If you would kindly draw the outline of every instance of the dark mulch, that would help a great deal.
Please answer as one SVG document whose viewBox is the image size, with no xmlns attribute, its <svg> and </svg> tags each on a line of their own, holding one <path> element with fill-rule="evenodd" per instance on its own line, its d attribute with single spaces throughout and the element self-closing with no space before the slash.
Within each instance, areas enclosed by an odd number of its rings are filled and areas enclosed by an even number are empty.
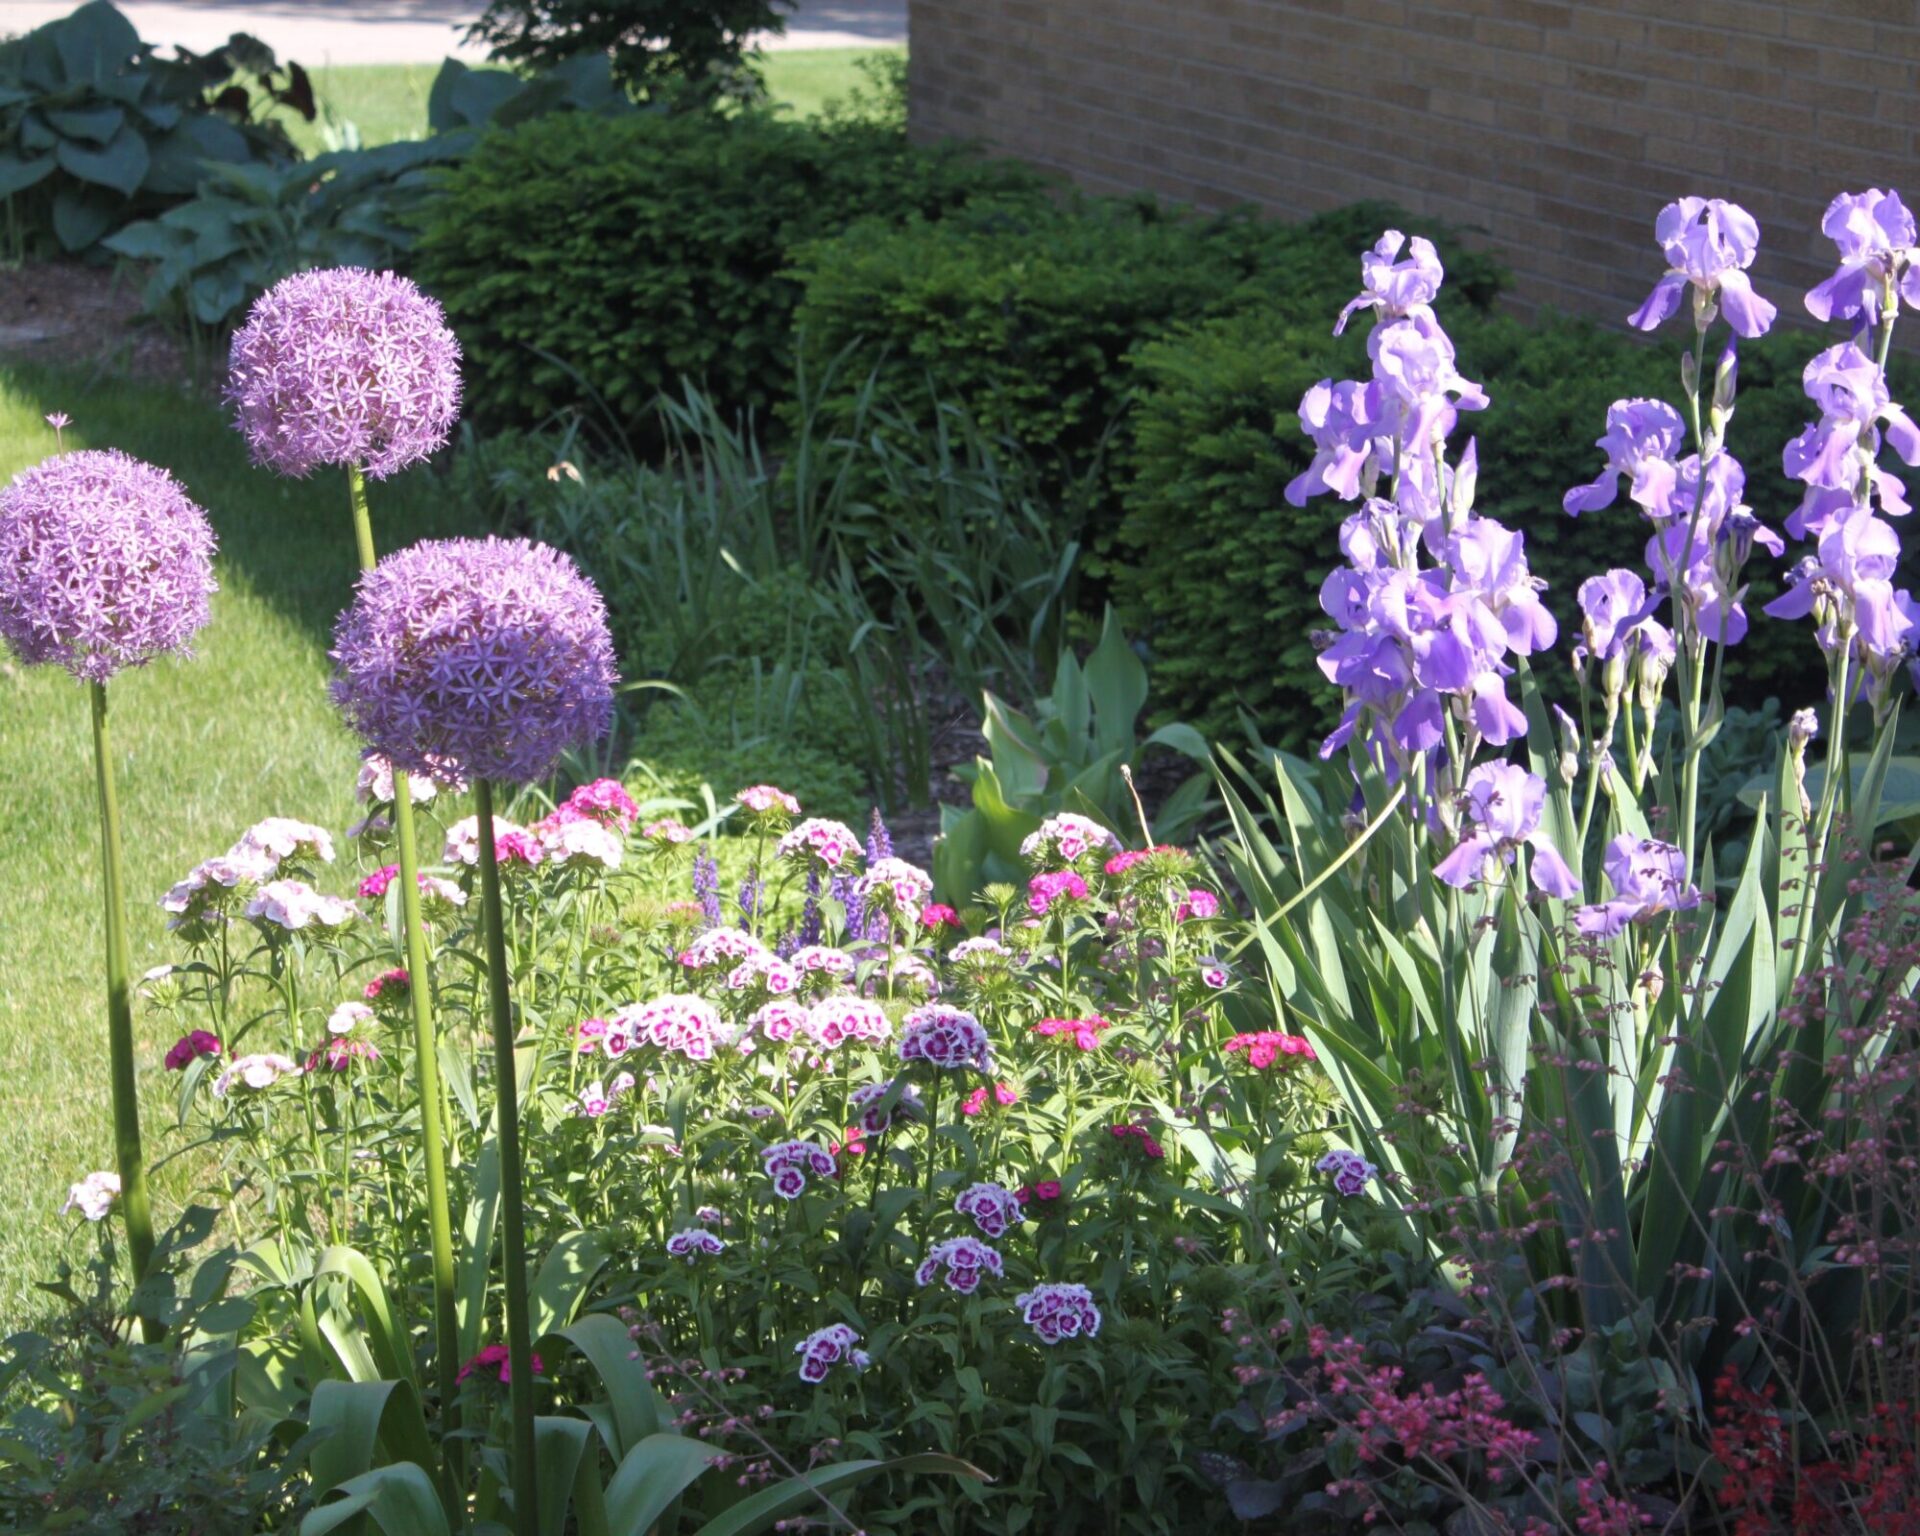
<svg viewBox="0 0 1920 1536">
<path fill-rule="evenodd" d="M 69 260 L 30 262 L 20 267 L 0 269 L 0 361 L 53 363 L 161 382 L 181 382 L 193 377 L 190 349 L 178 334 L 141 317 L 138 273 Z"/>
</svg>

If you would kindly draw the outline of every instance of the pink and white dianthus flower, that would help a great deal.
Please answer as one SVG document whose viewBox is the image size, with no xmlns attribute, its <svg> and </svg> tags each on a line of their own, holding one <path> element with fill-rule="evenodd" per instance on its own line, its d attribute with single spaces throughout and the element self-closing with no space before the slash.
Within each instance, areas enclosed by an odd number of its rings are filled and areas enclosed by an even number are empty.
<svg viewBox="0 0 1920 1536">
<path fill-rule="evenodd" d="M 855 963 L 852 957 L 840 949 L 818 944 L 803 946 L 795 950 L 788 962 L 795 971 L 806 977 L 823 977 L 841 981 L 851 978 L 855 970 Z"/>
<path fill-rule="evenodd" d="M 868 1353 L 858 1347 L 861 1336 L 847 1324 L 831 1324 L 810 1334 L 796 1344 L 794 1352 L 802 1357 L 799 1373 L 802 1380 L 812 1386 L 823 1382 L 834 1366 L 844 1362 L 857 1372 L 865 1370 L 871 1363 Z"/>
<path fill-rule="evenodd" d="M 694 833 L 677 819 L 669 817 L 656 820 L 647 824 L 641 829 L 641 836 L 645 841 L 672 846 L 684 845 L 693 839 Z"/>
<path fill-rule="evenodd" d="M 121 1180 L 118 1174 L 110 1171 L 97 1171 L 87 1175 L 80 1181 L 70 1185 L 68 1198 L 61 1208 L 62 1215 L 77 1210 L 88 1222 L 97 1223 L 106 1218 L 114 1201 L 121 1193 Z"/>
<path fill-rule="evenodd" d="M 779 857 L 804 861 L 831 872 L 860 860 L 861 844 L 857 834 L 843 823 L 825 818 L 809 818 L 796 824 L 781 837 L 776 848 Z"/>
<path fill-rule="evenodd" d="M 790 1201 L 798 1198 L 807 1188 L 809 1177 L 832 1178 L 837 1166 L 833 1154 L 816 1144 L 802 1140 L 791 1140 L 769 1145 L 761 1154 L 764 1174 L 773 1182 L 774 1193 Z"/>
<path fill-rule="evenodd" d="M 1022 841 L 1020 852 L 1031 864 L 1052 858 L 1070 865 L 1085 856 L 1117 845 L 1117 840 L 1107 828 L 1085 816 L 1064 812 L 1046 819 L 1037 830 Z"/>
<path fill-rule="evenodd" d="M 798 984 L 799 977 L 790 964 L 771 952 L 763 949 L 749 955 L 728 974 L 727 989 L 734 992 L 763 992 L 770 996 L 784 996 L 793 992 Z"/>
<path fill-rule="evenodd" d="M 575 788 L 560 808 L 574 816 L 589 818 L 624 835 L 630 830 L 639 817 L 639 807 L 619 780 L 602 778 Z"/>
<path fill-rule="evenodd" d="M 947 956 L 950 965 L 963 965 L 982 969 L 995 968 L 1014 959 L 1013 951 L 997 939 L 985 936 L 965 939 L 954 946 Z"/>
<path fill-rule="evenodd" d="M 823 1051 L 833 1051 L 852 1039 L 876 1044 L 883 1043 L 891 1037 L 892 1025 L 884 1010 L 871 1000 L 844 994 L 825 998 L 813 1005 L 808 1014 L 807 1033 Z"/>
<path fill-rule="evenodd" d="M 716 1008 L 703 998 L 689 994 L 671 994 L 616 1011 L 609 1020 L 609 1036 L 622 1024 L 629 1030 L 634 1041 L 695 1061 L 711 1061 L 717 1047 L 728 1042 L 729 1034 Z"/>
<path fill-rule="evenodd" d="M 1111 1027 L 1110 1021 L 1098 1016 L 1071 1019 L 1051 1018 L 1043 1019 L 1032 1026 L 1032 1032 L 1040 1037 L 1060 1039 L 1071 1043 L 1084 1053 L 1099 1048 L 1101 1034 Z"/>
<path fill-rule="evenodd" d="M 545 855 L 540 842 L 524 828 L 497 816 L 492 819 L 498 862 L 503 868 L 517 864 L 537 865 Z M 478 816 L 468 816 L 448 827 L 443 853 L 443 862 L 478 868 L 480 857 Z"/>
<path fill-rule="evenodd" d="M 218 1058 L 223 1048 L 219 1038 L 209 1031 L 195 1030 L 181 1036 L 169 1050 L 164 1059 L 165 1070 L 172 1071 L 184 1070 L 196 1060 Z"/>
<path fill-rule="evenodd" d="M 1073 870 L 1035 874 L 1029 881 L 1028 908 L 1037 916 L 1048 915 L 1060 901 L 1083 901 L 1089 893 L 1085 879 Z"/>
<path fill-rule="evenodd" d="M 571 1112 L 577 1117 L 588 1118 L 598 1118 L 605 1115 L 611 1107 L 612 1099 L 602 1081 L 596 1079 L 587 1083 L 579 1090 L 576 1103 Z"/>
<path fill-rule="evenodd" d="M 259 1091 L 271 1086 L 283 1076 L 300 1074 L 300 1064 L 285 1055 L 274 1053 L 252 1053 L 234 1059 L 215 1081 L 212 1091 L 216 1097 L 224 1098 L 236 1084 L 250 1090 Z"/>
<path fill-rule="evenodd" d="M 898 1048 L 899 1059 L 904 1062 L 922 1061 L 939 1070 L 971 1068 L 984 1072 L 992 1071 L 991 1045 L 986 1032 L 972 1013 L 938 1004 L 917 1008 L 906 1015 Z"/>
<path fill-rule="evenodd" d="M 702 1257 L 715 1257 L 724 1252 L 727 1246 L 726 1241 L 714 1233 L 698 1228 L 690 1228 L 675 1233 L 667 1239 L 665 1246 L 667 1256 L 695 1263 Z"/>
<path fill-rule="evenodd" d="M 1336 1149 L 1325 1154 L 1315 1164 L 1316 1171 L 1331 1174 L 1336 1192 L 1345 1197 L 1356 1197 L 1364 1193 L 1367 1183 L 1378 1176 L 1377 1168 L 1357 1153 L 1346 1149 Z"/>
<path fill-rule="evenodd" d="M 229 857 L 237 857 L 245 849 L 271 858 L 275 865 L 297 857 L 310 857 L 326 863 L 334 862 L 335 850 L 331 835 L 322 828 L 287 817 L 269 817 L 249 828 L 229 852 Z"/>
<path fill-rule="evenodd" d="M 774 811 L 789 817 L 798 817 L 801 812 L 800 802 L 792 795 L 774 786 L 762 784 L 749 787 L 740 791 L 736 796 L 737 803 L 756 815 L 764 815 Z"/>
<path fill-rule="evenodd" d="M 971 1218 L 982 1234 L 987 1238 L 997 1240 L 1023 1220 L 1024 1214 L 1019 1200 L 1003 1185 L 993 1182 L 975 1182 L 955 1199 L 956 1214 Z"/>
<path fill-rule="evenodd" d="M 364 1002 L 348 1000 L 340 1003 L 331 1013 L 327 1021 L 327 1028 L 330 1034 L 338 1036 L 350 1034 L 360 1025 L 375 1020 L 375 1010 Z"/>
<path fill-rule="evenodd" d="M 735 965 L 755 955 L 768 953 L 764 945 L 745 929 L 717 927 L 698 935 L 678 957 L 678 963 L 688 970 L 703 970 L 731 962 Z"/>
<path fill-rule="evenodd" d="M 936 1281 L 944 1267 L 944 1282 L 949 1289 L 961 1295 L 973 1294 L 979 1287 L 983 1273 L 1004 1278 L 1004 1263 L 998 1251 L 970 1234 L 942 1241 L 932 1247 L 915 1271 L 915 1283 L 922 1288 Z"/>
<path fill-rule="evenodd" d="M 1041 1343 L 1050 1347 L 1072 1338 L 1097 1336 L 1102 1323 L 1102 1317 L 1090 1291 L 1084 1284 L 1046 1283 L 1016 1297 L 1023 1321 L 1035 1330 Z"/>
<path fill-rule="evenodd" d="M 171 932 L 198 927 L 230 908 L 237 892 L 271 878 L 277 866 L 275 860 L 258 850 L 246 850 L 237 856 L 231 853 L 201 862 L 167 891 L 159 906 L 170 915 L 167 926 Z"/>
<path fill-rule="evenodd" d="M 244 913 L 247 917 L 270 923 L 289 932 L 305 930 L 310 927 L 325 930 L 341 928 L 357 920 L 359 913 L 350 900 L 318 893 L 303 881 L 282 878 L 262 885 L 247 903 Z"/>
<path fill-rule="evenodd" d="M 356 1060 L 374 1062 L 381 1059 L 381 1053 L 373 1041 L 335 1036 L 309 1053 L 302 1071 L 308 1074 L 316 1074 L 323 1064 L 334 1072 L 346 1070 Z"/>
<path fill-rule="evenodd" d="M 1210 890 L 1196 888 L 1188 891 L 1177 906 L 1174 921 L 1181 923 L 1192 921 L 1207 921 L 1217 917 L 1220 907 L 1219 897 Z"/>
<path fill-rule="evenodd" d="M 810 1009 L 803 1003 L 789 997 L 776 997 L 764 1004 L 751 1015 L 748 1021 L 750 1030 L 773 1044 L 788 1044 L 807 1033 Z"/>
<path fill-rule="evenodd" d="M 568 819 L 556 819 L 557 814 L 536 824 L 530 831 L 538 838 L 543 854 L 549 860 L 572 868 L 615 870 L 621 866 L 624 848 L 620 833 L 610 824 L 586 815 L 576 815 Z"/>
<path fill-rule="evenodd" d="M 899 858 L 885 857 L 874 861 L 855 884 L 854 895 L 862 911 L 894 915 L 909 926 L 917 922 L 920 910 L 933 892 L 933 879 L 927 872 Z"/>
<path fill-rule="evenodd" d="M 395 771 L 390 760 L 378 752 L 367 750 L 363 755 L 356 779 L 355 798 L 361 803 L 388 804 L 394 801 L 396 793 Z M 432 803 L 443 784 L 431 775 L 413 775 L 408 778 L 409 797 L 412 804 L 421 805 Z M 445 787 L 457 792 L 466 789 L 466 779 L 450 772 Z"/>
</svg>

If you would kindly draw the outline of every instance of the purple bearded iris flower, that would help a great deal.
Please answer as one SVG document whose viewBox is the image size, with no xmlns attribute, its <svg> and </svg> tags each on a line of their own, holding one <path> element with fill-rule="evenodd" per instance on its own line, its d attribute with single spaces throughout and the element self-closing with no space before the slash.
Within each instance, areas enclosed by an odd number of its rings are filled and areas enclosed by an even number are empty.
<svg viewBox="0 0 1920 1536">
<path fill-rule="evenodd" d="M 1378 386 L 1349 381 L 1324 380 L 1308 389 L 1297 412 L 1302 429 L 1315 443 L 1315 456 L 1306 470 L 1287 485 L 1284 495 L 1290 505 L 1303 506 L 1314 493 L 1330 492 L 1343 500 L 1354 500 L 1369 489 L 1383 469 L 1392 467 L 1391 436 L 1383 433 L 1376 421 L 1380 406 Z"/>
<path fill-rule="evenodd" d="M 1546 780 L 1511 762 L 1488 762 L 1477 767 L 1467 776 L 1463 796 L 1473 829 L 1462 843 L 1433 869 L 1437 879 L 1461 889 L 1497 878 L 1503 867 L 1513 864 L 1522 844 L 1532 849 L 1531 872 L 1534 883 L 1551 895 L 1565 900 L 1579 893 L 1580 882 L 1540 827 L 1547 794 Z"/>
<path fill-rule="evenodd" d="M 1648 332 L 1675 313 L 1689 285 L 1694 289 L 1697 323 L 1705 324 L 1711 317 L 1709 306 L 1717 302 L 1736 334 L 1750 338 L 1765 334 L 1775 317 L 1777 308 L 1753 291 L 1746 271 L 1757 254 L 1759 225 L 1744 209 L 1723 200 L 1686 197 L 1664 207 L 1656 220 L 1655 236 L 1670 266 L 1638 310 L 1628 317 L 1631 325 Z"/>
<path fill-rule="evenodd" d="M 1822 231 L 1837 245 L 1843 262 L 1837 272 L 1806 295 L 1806 309 L 1822 321 L 1857 318 L 1862 328 L 1877 325 L 1894 287 L 1910 305 L 1920 306 L 1920 273 L 1911 262 L 1917 237 L 1915 217 L 1903 204 L 1897 192 L 1871 188 L 1864 192 L 1839 194 L 1828 207 L 1822 221 Z"/>
<path fill-rule="evenodd" d="M 1808 362 L 1803 374 L 1805 392 L 1820 410 L 1820 418 L 1786 446 L 1782 460 L 1784 473 L 1813 487 L 1833 491 L 1857 492 L 1863 474 L 1869 475 L 1887 513 L 1902 516 L 1909 510 L 1901 482 L 1873 465 L 1884 427 L 1885 440 L 1909 466 L 1920 465 L 1920 429 L 1891 398 L 1883 373 L 1873 359 L 1850 342 L 1823 350 Z M 1811 519 L 1795 514 L 1803 526 Z"/>
<path fill-rule="evenodd" d="M 1414 462 L 1426 456 L 1430 443 L 1452 431 L 1456 409 L 1481 410 L 1490 402 L 1480 386 L 1457 373 L 1455 347 L 1429 313 L 1378 325 L 1367 340 L 1382 403 L 1378 418 L 1383 434 L 1396 438 Z"/>
<path fill-rule="evenodd" d="M 1522 535 L 1489 518 L 1476 517 L 1464 522 L 1448 541 L 1447 558 L 1454 576 L 1454 593 L 1470 593 L 1501 627 L 1506 648 L 1521 656 L 1551 648 L 1557 637 L 1556 620 L 1538 597 L 1546 583 L 1530 575 Z"/>
<path fill-rule="evenodd" d="M 1692 910 L 1700 905 L 1701 893 L 1689 882 L 1685 856 L 1678 847 L 1661 841 L 1622 835 L 1608 843 L 1602 866 L 1615 895 L 1609 902 L 1579 907 L 1573 914 L 1578 931 L 1593 937 L 1613 937 L 1631 923 L 1647 921 L 1666 911 Z"/>
<path fill-rule="evenodd" d="M 1815 618 L 1817 643 L 1830 658 L 1849 647 L 1862 689 L 1879 709 L 1900 664 L 1912 654 L 1920 613 L 1907 592 L 1891 585 L 1901 551 L 1895 530 L 1864 507 L 1828 529 L 1819 540 L 1817 557 L 1804 558 L 1789 576 L 1789 590 L 1764 609 L 1770 616 L 1783 619 Z"/>
<path fill-rule="evenodd" d="M 1409 258 L 1403 261 L 1397 259 L 1408 238 L 1398 230 L 1386 230 L 1373 249 L 1361 258 L 1363 292 L 1342 308 L 1332 334 L 1341 335 L 1353 313 L 1369 307 L 1378 311 L 1382 319 L 1397 319 L 1426 311 L 1440 289 L 1445 274 L 1433 244 L 1419 235 L 1411 238 Z"/>
<path fill-rule="evenodd" d="M 1663 597 L 1658 591 L 1650 594 L 1640 575 L 1626 569 L 1613 569 L 1601 576 L 1589 578 L 1578 588 L 1577 599 L 1583 614 L 1583 643 L 1575 648 L 1576 660 L 1591 656 L 1604 664 L 1618 657 L 1650 659 L 1664 670 L 1671 667 L 1676 655 L 1673 633 L 1652 616 Z"/>
<path fill-rule="evenodd" d="M 1605 509 L 1615 502 L 1620 476 L 1628 477 L 1630 498 L 1656 520 L 1670 517 L 1677 475 L 1674 459 L 1686 440 L 1687 430 L 1679 412 L 1662 400 L 1635 398 L 1616 401 L 1608 410 L 1606 433 L 1595 444 L 1608 455 L 1606 468 L 1592 483 L 1567 491 L 1562 504 L 1570 516 Z"/>
</svg>

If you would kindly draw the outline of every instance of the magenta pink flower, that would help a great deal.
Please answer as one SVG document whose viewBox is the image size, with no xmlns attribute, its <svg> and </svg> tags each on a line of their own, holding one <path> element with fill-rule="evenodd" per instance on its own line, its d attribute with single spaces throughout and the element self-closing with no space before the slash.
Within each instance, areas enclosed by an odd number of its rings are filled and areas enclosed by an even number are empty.
<svg viewBox="0 0 1920 1536">
<path fill-rule="evenodd" d="M 974 1117 L 984 1113 L 988 1107 L 990 1090 L 984 1085 L 968 1094 L 962 1104 L 962 1112 L 965 1116 Z M 992 1101 L 1000 1107 L 1009 1107 L 1020 1100 L 1018 1090 L 1003 1081 L 995 1083 L 991 1091 Z"/>
<path fill-rule="evenodd" d="M 210 1059 L 218 1057 L 222 1049 L 221 1043 L 216 1035 L 204 1030 L 195 1030 L 182 1036 L 169 1050 L 164 1061 L 165 1069 L 169 1071 L 183 1070 L 195 1060 L 203 1058 Z"/>
<path fill-rule="evenodd" d="M 1110 1134 L 1124 1146 L 1136 1146 L 1141 1154 L 1149 1160 L 1156 1161 L 1163 1159 L 1165 1155 L 1164 1149 L 1145 1127 L 1128 1124 L 1117 1124 L 1109 1127 Z"/>
<path fill-rule="evenodd" d="M 463 1382 L 471 1376 L 485 1372 L 504 1384 L 511 1382 L 511 1364 L 508 1346 L 503 1343 L 484 1347 L 461 1367 L 456 1375 L 456 1382 Z M 531 1364 L 536 1375 L 544 1374 L 544 1364 L 538 1353 L 532 1353 Z"/>
<path fill-rule="evenodd" d="M 1044 1019 L 1032 1026 L 1032 1032 L 1042 1037 L 1068 1040 L 1083 1052 L 1096 1050 L 1100 1043 L 1100 1035 L 1110 1028 L 1110 1021 L 1098 1016 L 1068 1019 L 1052 1018 Z"/>
<path fill-rule="evenodd" d="M 1218 915 L 1220 904 L 1216 894 L 1206 889 L 1193 889 L 1188 891 L 1176 910 L 1176 922 L 1185 922 L 1191 920 L 1211 920 Z"/>
<path fill-rule="evenodd" d="M 1088 889 L 1084 878 L 1075 871 L 1066 870 L 1032 876 L 1029 882 L 1028 908 L 1036 915 L 1047 915 L 1058 900 L 1078 901 L 1086 898 Z"/>
<path fill-rule="evenodd" d="M 383 973 L 368 983 L 363 990 L 364 997 L 371 1002 L 404 1002 L 409 995 L 410 981 L 408 972 L 400 967 Z"/>
<path fill-rule="evenodd" d="M 1274 1031 L 1236 1034 L 1226 1042 L 1223 1048 L 1227 1053 L 1245 1052 L 1249 1066 L 1264 1071 L 1279 1061 L 1285 1066 L 1294 1058 L 1309 1061 L 1318 1060 L 1313 1047 L 1305 1038 Z"/>
</svg>

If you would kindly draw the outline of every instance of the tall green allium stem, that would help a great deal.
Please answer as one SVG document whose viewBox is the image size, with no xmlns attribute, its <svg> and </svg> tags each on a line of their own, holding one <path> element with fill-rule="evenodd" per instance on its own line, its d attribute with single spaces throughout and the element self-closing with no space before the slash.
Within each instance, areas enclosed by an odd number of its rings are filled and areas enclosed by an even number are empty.
<svg viewBox="0 0 1920 1536">
<path fill-rule="evenodd" d="M 512 1430 L 515 1536 L 539 1536 L 535 1461 L 534 1390 L 525 1243 L 514 1026 L 508 976 L 502 900 L 493 825 L 494 815 L 492 784 L 484 778 L 475 781 L 483 923 L 495 1065 L 506 1303 Z"/>
<path fill-rule="evenodd" d="M 400 864 L 400 897 L 415 1040 L 422 1139 L 429 1216 L 435 1315 L 435 1375 L 442 1410 L 451 1426 L 457 1413 L 458 1340 L 455 1277 L 448 1185 L 444 1151 L 444 1093 L 441 1083 L 428 947 L 420 900 L 418 851 L 412 800 L 407 776 L 396 769 L 393 774 L 395 830 Z M 361 569 L 370 571 L 377 562 L 363 475 L 357 464 L 348 468 L 350 500 Z M 450 1482 L 446 1489 L 451 1506 L 454 1496 Z"/>
<path fill-rule="evenodd" d="M 133 1035 L 129 943 L 126 926 L 124 866 L 118 803 L 110 756 L 106 685 L 96 680 L 89 687 L 102 841 L 110 1077 L 117 1169 L 121 1183 L 120 1197 L 136 1284 L 146 1276 L 155 1245 L 139 1121 Z"/>
</svg>

